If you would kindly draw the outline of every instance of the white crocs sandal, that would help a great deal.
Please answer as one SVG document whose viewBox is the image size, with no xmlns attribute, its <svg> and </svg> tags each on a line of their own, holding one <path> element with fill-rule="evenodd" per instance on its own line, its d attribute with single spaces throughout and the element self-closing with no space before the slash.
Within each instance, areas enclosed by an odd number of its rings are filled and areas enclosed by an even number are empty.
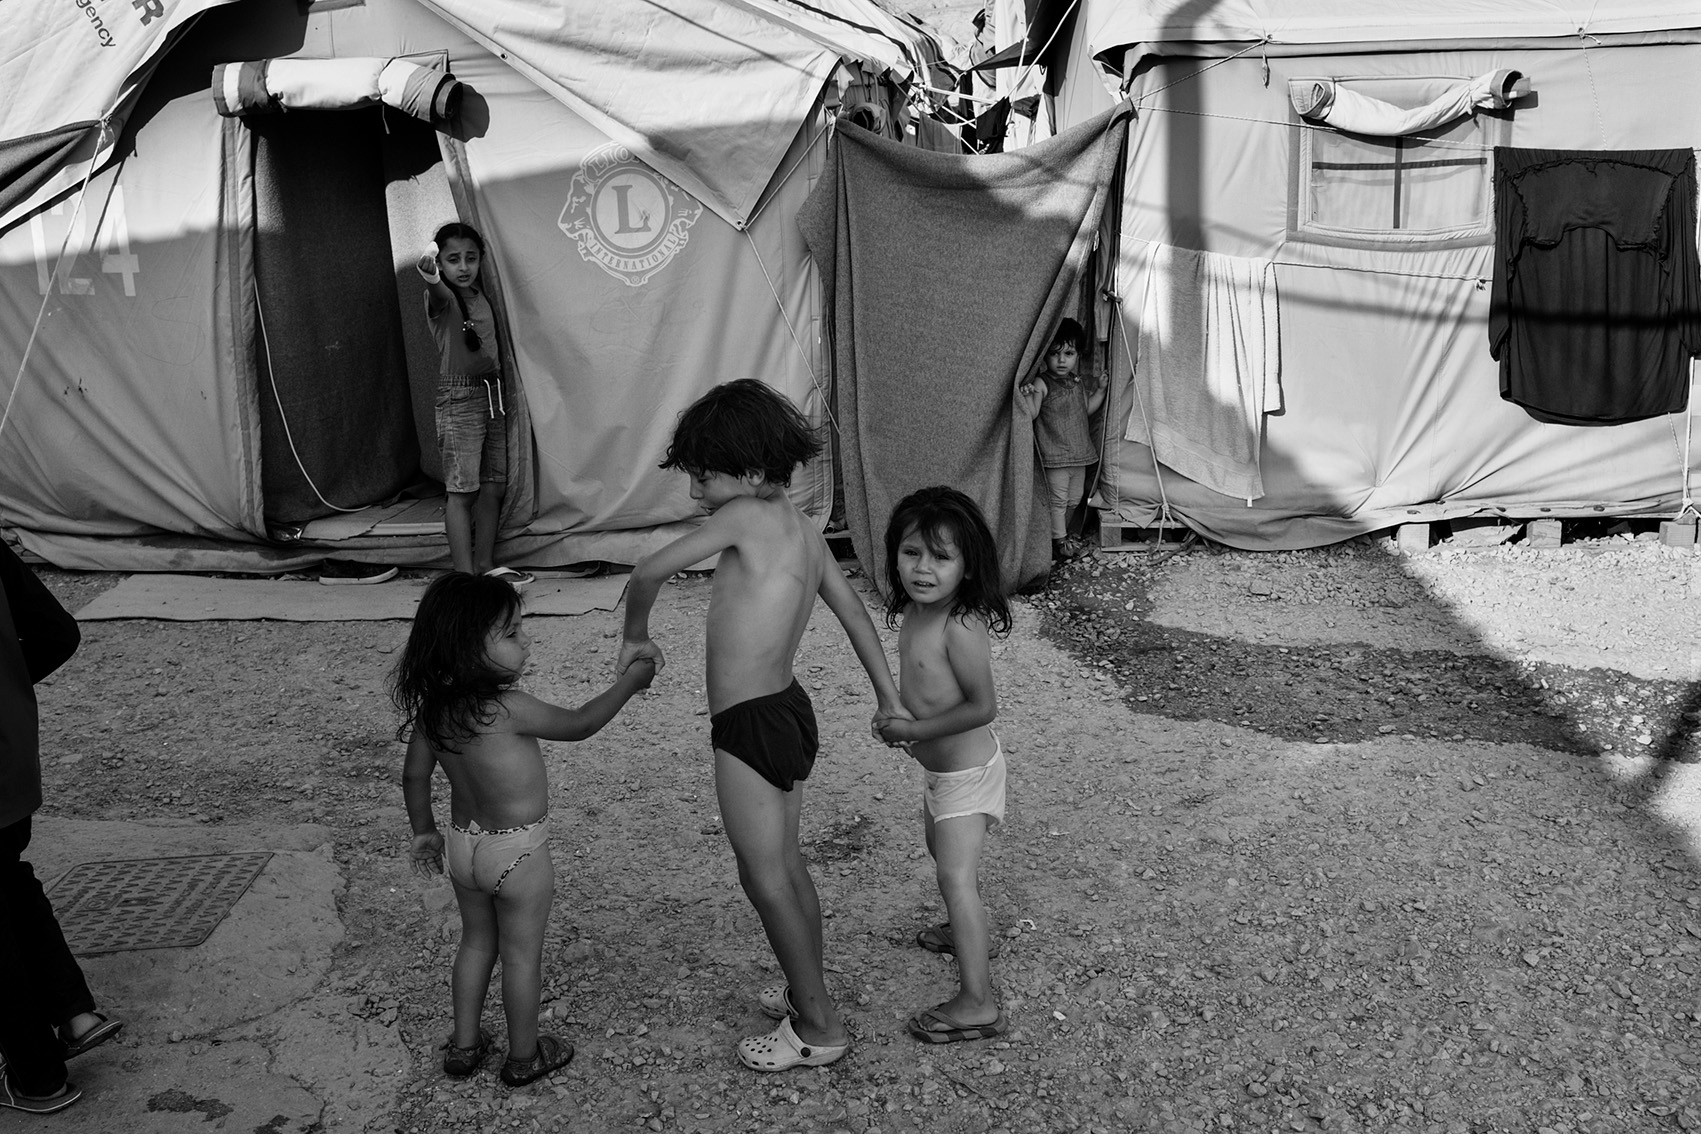
<svg viewBox="0 0 1701 1134">
<path fill-rule="evenodd" d="M 762 1010 L 769 1018 L 777 1020 L 789 1018 L 794 1019 L 798 1017 L 798 1012 L 792 1004 L 789 992 L 789 985 L 773 985 L 763 988 L 759 993 L 759 1003 Z"/>
<path fill-rule="evenodd" d="M 766 1072 L 778 1072 L 801 1066 L 824 1066 L 835 1062 L 848 1052 L 850 1044 L 826 1046 L 804 1044 L 795 1033 L 789 1019 L 782 1019 L 774 1031 L 765 1035 L 748 1037 L 740 1041 L 737 1048 L 739 1060 L 750 1069 Z"/>
</svg>

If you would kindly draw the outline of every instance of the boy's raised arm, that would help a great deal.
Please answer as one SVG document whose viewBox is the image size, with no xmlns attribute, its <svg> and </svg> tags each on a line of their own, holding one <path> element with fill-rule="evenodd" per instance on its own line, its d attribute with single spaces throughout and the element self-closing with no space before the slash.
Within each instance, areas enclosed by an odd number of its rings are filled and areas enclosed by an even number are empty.
<svg viewBox="0 0 1701 1134">
<path fill-rule="evenodd" d="M 666 664 L 661 651 L 649 637 L 648 616 L 662 585 L 674 575 L 736 544 L 742 529 L 738 521 L 739 510 L 735 502 L 714 513 L 698 528 L 647 556 L 634 567 L 626 588 L 626 608 L 620 650 L 616 660 L 616 674 L 622 674 L 635 660 L 652 659 L 658 671 Z"/>
</svg>

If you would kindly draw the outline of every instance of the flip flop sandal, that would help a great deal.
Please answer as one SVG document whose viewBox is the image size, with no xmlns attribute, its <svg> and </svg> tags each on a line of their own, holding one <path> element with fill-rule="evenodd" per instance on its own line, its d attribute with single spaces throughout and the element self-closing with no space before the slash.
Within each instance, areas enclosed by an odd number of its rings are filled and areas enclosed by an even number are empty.
<svg viewBox="0 0 1701 1134">
<path fill-rule="evenodd" d="M 123 1027 L 122 1021 L 111 1020 L 102 1013 L 94 1012 L 99 1022 L 88 1029 L 79 1036 L 65 1041 L 65 1058 L 69 1059 L 82 1054 L 114 1037 Z"/>
<path fill-rule="evenodd" d="M 762 1010 L 769 1018 L 777 1020 L 789 1018 L 794 1019 L 798 1018 L 798 1012 L 792 1004 L 789 992 L 789 985 L 773 985 L 762 989 L 759 993 L 759 1003 Z"/>
<path fill-rule="evenodd" d="M 50 1114 L 64 1109 L 81 1099 L 82 1091 L 67 1080 L 58 1091 L 46 1096 L 30 1096 L 19 1093 L 14 1089 L 9 1074 L 0 1069 L 0 1108 L 7 1108 L 37 1114 Z"/>
<path fill-rule="evenodd" d="M 459 1047 L 454 1044 L 452 1035 L 442 1046 L 446 1053 L 443 1060 L 443 1069 L 445 1074 L 455 1078 L 465 1078 L 477 1072 L 493 1046 L 493 1038 L 487 1030 L 481 1028 L 475 1044 L 469 1047 Z"/>
<path fill-rule="evenodd" d="M 804 1044 L 796 1034 L 789 1019 L 782 1019 L 774 1031 L 765 1035 L 748 1037 L 740 1041 L 737 1048 L 738 1057 L 745 1066 L 753 1070 L 768 1072 L 778 1072 L 801 1066 L 824 1066 L 835 1062 L 848 1052 L 850 1044 L 827 1046 Z"/>
<path fill-rule="evenodd" d="M 955 954 L 954 934 L 948 921 L 935 926 L 918 931 L 915 937 L 916 944 L 927 951 L 951 955 Z M 997 958 L 1001 950 L 999 939 L 994 936 L 989 938 L 988 958 Z"/>
<path fill-rule="evenodd" d="M 571 1061 L 575 1053 L 573 1045 L 549 1035 L 540 1035 L 537 1040 L 537 1052 L 531 1060 L 516 1060 L 511 1057 L 505 1061 L 500 1073 L 501 1080 L 510 1087 L 524 1086 L 564 1066 Z"/>
<path fill-rule="evenodd" d="M 517 588 L 522 587 L 535 581 L 535 576 L 528 572 L 521 571 L 505 566 L 501 566 L 488 570 L 484 574 L 489 577 L 500 578 Z"/>
<path fill-rule="evenodd" d="M 987 1039 L 1002 1034 L 1005 1029 L 1005 1019 L 1001 1009 L 994 1022 L 978 1025 L 964 1024 L 937 1007 L 924 1010 L 909 1018 L 906 1027 L 912 1036 L 929 1043 L 942 1044 Z"/>
</svg>

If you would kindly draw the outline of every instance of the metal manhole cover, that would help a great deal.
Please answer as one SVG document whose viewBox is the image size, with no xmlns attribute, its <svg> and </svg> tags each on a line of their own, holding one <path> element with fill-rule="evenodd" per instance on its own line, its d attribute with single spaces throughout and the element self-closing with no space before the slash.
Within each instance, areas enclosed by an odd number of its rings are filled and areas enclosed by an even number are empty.
<svg viewBox="0 0 1701 1134">
<path fill-rule="evenodd" d="M 242 853 L 85 863 L 72 867 L 47 892 L 66 940 L 74 954 L 85 955 L 154 948 L 189 947 L 201 944 L 226 916 L 273 855 L 269 852 Z"/>
</svg>

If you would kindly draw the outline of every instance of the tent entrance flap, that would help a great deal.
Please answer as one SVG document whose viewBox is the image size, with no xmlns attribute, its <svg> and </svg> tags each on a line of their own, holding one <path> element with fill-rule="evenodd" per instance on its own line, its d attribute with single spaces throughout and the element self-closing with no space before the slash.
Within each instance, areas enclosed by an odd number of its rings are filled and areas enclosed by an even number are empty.
<svg viewBox="0 0 1701 1134">
<path fill-rule="evenodd" d="M 386 146 L 437 156 L 437 140 L 431 128 L 396 115 L 384 123 L 374 108 L 349 111 L 306 111 L 248 120 L 255 137 L 255 259 L 258 300 L 254 370 L 260 387 L 262 484 L 268 527 L 287 527 L 393 498 L 421 476 L 421 447 L 412 394 L 386 197 Z"/>
</svg>

